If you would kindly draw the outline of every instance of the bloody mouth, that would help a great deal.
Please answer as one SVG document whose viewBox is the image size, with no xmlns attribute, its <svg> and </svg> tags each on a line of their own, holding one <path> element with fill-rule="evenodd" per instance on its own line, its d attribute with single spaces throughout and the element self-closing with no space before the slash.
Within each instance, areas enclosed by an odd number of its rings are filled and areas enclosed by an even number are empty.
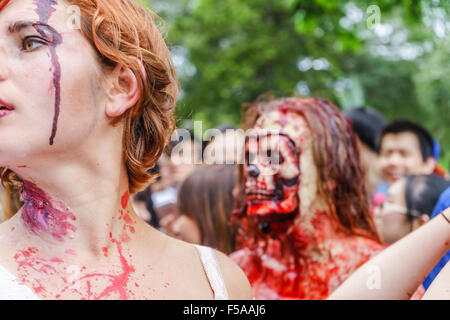
<svg viewBox="0 0 450 320">
<path fill-rule="evenodd" d="M 266 201 L 270 201 L 268 200 L 276 201 L 276 197 L 275 194 L 271 193 L 263 192 L 250 192 L 248 193 L 247 194 L 247 201 L 259 201 L 257 200 Z"/>
</svg>

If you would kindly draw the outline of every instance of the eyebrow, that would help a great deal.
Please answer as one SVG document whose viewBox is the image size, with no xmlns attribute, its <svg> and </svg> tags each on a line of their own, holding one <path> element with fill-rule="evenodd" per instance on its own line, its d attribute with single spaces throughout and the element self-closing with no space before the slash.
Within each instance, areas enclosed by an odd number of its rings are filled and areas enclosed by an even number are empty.
<svg viewBox="0 0 450 320">
<path fill-rule="evenodd" d="M 52 29 L 50 26 L 44 23 L 36 21 L 18 21 L 12 24 L 8 27 L 8 31 L 11 33 L 15 33 L 19 32 L 24 29 L 30 28 L 31 27 L 35 28 L 36 26 L 40 26 L 44 27 L 48 29 Z"/>
</svg>

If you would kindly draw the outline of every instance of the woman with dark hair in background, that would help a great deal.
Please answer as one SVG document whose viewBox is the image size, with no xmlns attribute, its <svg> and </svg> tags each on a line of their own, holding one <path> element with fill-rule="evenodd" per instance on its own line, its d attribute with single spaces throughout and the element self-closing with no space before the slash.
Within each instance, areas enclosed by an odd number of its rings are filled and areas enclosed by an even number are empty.
<svg viewBox="0 0 450 320">
<path fill-rule="evenodd" d="M 178 208 L 181 215 L 171 221 L 162 222 L 162 226 L 167 230 L 168 234 L 186 241 L 209 246 L 215 248 L 224 253 L 228 254 L 234 251 L 235 244 L 234 242 L 235 238 L 234 231 L 230 223 L 230 217 L 233 207 L 233 198 L 232 194 L 236 179 L 236 166 L 232 165 L 204 165 L 194 171 L 188 177 L 182 184 L 179 190 L 178 197 Z"/>
<path fill-rule="evenodd" d="M 435 174 L 429 175 L 410 175 L 397 181 L 389 187 L 386 201 L 378 206 L 374 209 L 377 226 L 383 241 L 389 243 L 394 243 L 430 220 L 430 217 L 441 193 L 450 186 L 450 182 Z"/>
<path fill-rule="evenodd" d="M 365 171 L 366 186 L 369 197 L 373 196 L 381 181 L 381 176 L 380 172 L 377 145 L 379 136 L 383 128 L 386 124 L 386 121 L 380 113 L 374 109 L 366 107 L 360 107 L 347 110 L 343 113 L 352 120 L 353 128 L 358 138 L 358 144 L 360 148 L 360 156 L 361 164 Z"/>
<path fill-rule="evenodd" d="M 378 229 L 383 241 L 391 244 L 399 240 L 420 227 L 429 221 L 440 196 L 444 190 L 450 187 L 450 182 L 435 174 L 429 175 L 409 175 L 395 182 L 389 187 L 386 201 L 374 208 L 375 218 Z M 427 286 L 421 286 L 410 299 L 420 299 L 425 294 L 425 290 L 430 285 L 427 282 Z"/>
</svg>

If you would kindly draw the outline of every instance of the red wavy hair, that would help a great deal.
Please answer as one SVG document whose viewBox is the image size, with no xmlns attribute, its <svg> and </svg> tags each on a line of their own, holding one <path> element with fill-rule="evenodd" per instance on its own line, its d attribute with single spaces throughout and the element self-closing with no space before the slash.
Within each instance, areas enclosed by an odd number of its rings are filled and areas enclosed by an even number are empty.
<svg viewBox="0 0 450 320">
<path fill-rule="evenodd" d="M 81 32 L 97 53 L 103 70 L 114 68 L 118 63 L 130 68 L 137 78 L 141 92 L 140 98 L 136 105 L 121 116 L 110 120 L 112 125 L 124 122 L 123 142 L 124 152 L 123 159 L 127 170 L 129 181 L 129 190 L 131 194 L 135 193 L 145 188 L 152 179 L 152 175 L 148 173 L 148 169 L 152 168 L 162 153 L 175 128 L 173 113 L 178 94 L 178 88 L 175 71 L 171 59 L 169 50 L 159 29 L 157 23 L 162 21 L 156 14 L 137 1 L 129 0 L 62 0 L 69 5 L 76 5 L 81 11 Z M 20 182 L 14 172 L 6 168 L 0 168 L 2 183 L 8 188 Z M 0 0 L 0 8 L 4 8 L 11 0 Z M 145 70 L 144 75 L 140 66 L 136 61 L 136 57 L 141 62 Z"/>
</svg>

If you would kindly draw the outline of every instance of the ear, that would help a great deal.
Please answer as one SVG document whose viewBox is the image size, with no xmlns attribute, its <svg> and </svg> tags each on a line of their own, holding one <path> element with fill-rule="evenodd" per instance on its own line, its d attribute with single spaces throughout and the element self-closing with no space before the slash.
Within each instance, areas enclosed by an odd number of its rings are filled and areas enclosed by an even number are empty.
<svg viewBox="0 0 450 320">
<path fill-rule="evenodd" d="M 136 105 L 140 97 L 141 93 L 137 77 L 132 71 L 131 69 L 119 63 L 108 76 L 109 78 L 108 84 L 106 89 L 107 101 L 105 112 L 107 116 L 112 118 L 121 116 L 123 114 L 129 109 Z M 146 77 L 146 73 L 141 61 L 134 57 L 130 57 L 138 64 L 145 81 Z"/>
<path fill-rule="evenodd" d="M 432 174 L 436 167 L 436 162 L 434 158 L 433 157 L 429 157 L 424 163 L 424 174 Z"/>
</svg>

